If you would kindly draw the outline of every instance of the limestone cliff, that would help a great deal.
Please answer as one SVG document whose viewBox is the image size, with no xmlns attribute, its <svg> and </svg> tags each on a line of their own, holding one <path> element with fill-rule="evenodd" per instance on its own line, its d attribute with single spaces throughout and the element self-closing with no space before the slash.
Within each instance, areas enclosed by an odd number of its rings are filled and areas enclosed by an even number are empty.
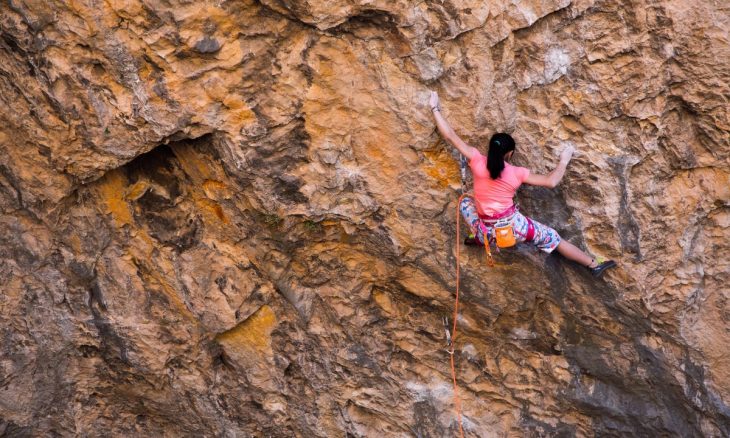
<svg viewBox="0 0 730 438">
<path fill-rule="evenodd" d="M 389 436 L 443 437 L 457 433 L 443 318 L 452 312 L 455 282 L 455 206 L 461 181 L 455 152 L 437 134 L 427 103 L 429 90 L 439 90 L 444 114 L 463 138 L 482 149 L 493 131 L 510 131 L 518 142 L 516 162 L 537 172 L 549 172 L 566 142 L 580 150 L 556 190 L 524 188 L 519 195 L 524 210 L 585 249 L 616 259 L 621 266 L 598 282 L 573 263 L 523 247 L 499 253 L 497 267 L 487 269 L 481 249 L 465 249 L 456 362 L 467 436 L 730 436 L 730 116 L 730 7 L 723 0 L 407 0 L 69 1 L 10 0 L 0 3 L 0 385 L 0 436 Z"/>
</svg>

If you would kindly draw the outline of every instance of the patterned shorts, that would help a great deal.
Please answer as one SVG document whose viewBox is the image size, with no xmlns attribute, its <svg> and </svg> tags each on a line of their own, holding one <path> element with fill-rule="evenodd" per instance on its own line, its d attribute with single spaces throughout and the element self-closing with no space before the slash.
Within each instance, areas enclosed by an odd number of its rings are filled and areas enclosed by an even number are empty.
<svg viewBox="0 0 730 438">
<path fill-rule="evenodd" d="M 460 210 L 476 239 L 483 244 L 485 235 L 491 238 L 491 229 L 482 222 L 479 217 L 473 200 L 469 197 L 465 197 L 460 204 Z M 534 237 L 530 244 L 534 245 L 546 253 L 550 253 L 557 247 L 560 242 L 561 238 L 555 230 L 532 219 L 531 218 L 534 228 Z M 525 242 L 525 235 L 527 234 L 528 226 L 527 218 L 518 211 L 514 215 L 512 222 L 517 242 L 520 243 Z"/>
</svg>

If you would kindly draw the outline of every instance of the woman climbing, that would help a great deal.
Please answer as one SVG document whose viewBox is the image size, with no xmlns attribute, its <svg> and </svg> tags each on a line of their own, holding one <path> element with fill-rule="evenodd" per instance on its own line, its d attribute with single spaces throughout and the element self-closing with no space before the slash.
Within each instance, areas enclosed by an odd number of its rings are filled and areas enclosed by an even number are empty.
<svg viewBox="0 0 730 438">
<path fill-rule="evenodd" d="M 613 260 L 597 261 L 569 242 L 562 239 L 555 230 L 521 214 L 514 204 L 513 197 L 522 183 L 533 185 L 554 188 L 561 180 L 574 151 L 574 147 L 569 147 L 562 151 L 559 165 L 548 175 L 532 174 L 528 168 L 513 166 L 509 162 L 515 150 L 515 142 L 509 134 L 501 133 L 494 134 L 490 140 L 487 158 L 458 137 L 441 114 L 438 95 L 431 91 L 430 104 L 440 134 L 460 151 L 469 161 L 474 183 L 474 199 L 467 197 L 463 199 L 459 207 L 461 212 L 471 229 L 474 237 L 467 239 L 467 243 L 483 244 L 485 238 L 490 239 L 494 223 L 499 222 L 511 222 L 517 242 L 529 242 L 545 252 L 550 253 L 555 249 L 565 257 L 587 267 L 594 277 L 599 277 L 608 269 L 617 265 Z"/>
</svg>

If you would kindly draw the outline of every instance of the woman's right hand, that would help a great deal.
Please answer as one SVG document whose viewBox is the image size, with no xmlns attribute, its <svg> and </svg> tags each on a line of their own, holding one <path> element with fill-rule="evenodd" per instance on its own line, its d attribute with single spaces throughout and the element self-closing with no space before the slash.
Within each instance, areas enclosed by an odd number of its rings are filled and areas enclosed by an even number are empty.
<svg viewBox="0 0 730 438">
<path fill-rule="evenodd" d="M 439 98 L 437 92 L 433 91 L 431 91 L 430 99 L 429 100 L 429 104 L 432 110 L 437 107 L 438 107 L 439 103 Z"/>
</svg>

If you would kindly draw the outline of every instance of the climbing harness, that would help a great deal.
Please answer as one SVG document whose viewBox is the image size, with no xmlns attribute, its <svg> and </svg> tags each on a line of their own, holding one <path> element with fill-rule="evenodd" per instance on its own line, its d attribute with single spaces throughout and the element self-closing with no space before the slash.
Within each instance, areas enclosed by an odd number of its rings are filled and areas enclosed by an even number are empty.
<svg viewBox="0 0 730 438">
<path fill-rule="evenodd" d="M 515 216 L 519 211 L 519 207 L 514 204 L 511 208 L 492 216 L 479 215 L 480 221 L 488 228 L 492 230 L 495 242 L 498 249 L 512 247 L 517 243 L 515 233 L 523 237 L 525 242 L 529 242 L 534 239 L 535 229 L 533 222 L 529 217 L 525 216 L 527 223 L 527 230 L 525 234 L 521 233 L 514 228 L 514 220 Z"/>
</svg>

